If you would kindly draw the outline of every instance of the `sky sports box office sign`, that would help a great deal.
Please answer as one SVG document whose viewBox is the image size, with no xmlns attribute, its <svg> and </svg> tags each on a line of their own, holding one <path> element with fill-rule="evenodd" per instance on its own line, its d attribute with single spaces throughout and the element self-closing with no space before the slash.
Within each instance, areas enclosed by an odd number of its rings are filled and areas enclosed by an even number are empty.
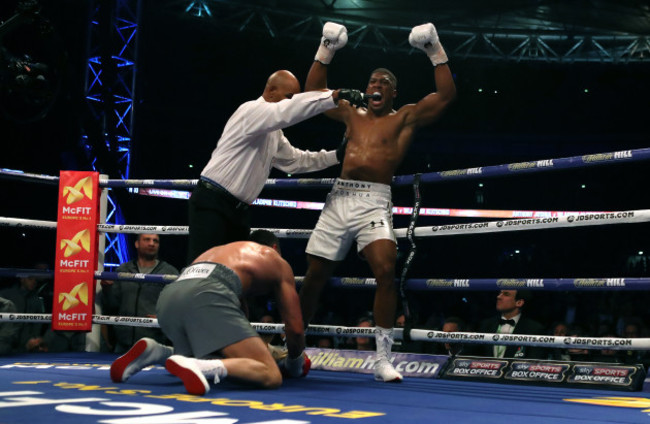
<svg viewBox="0 0 650 424">
<path fill-rule="evenodd" d="M 645 368 L 641 364 L 632 365 L 622 364 L 561 361 L 550 361 L 501 358 L 456 357 L 450 359 L 446 366 L 439 372 L 442 379 L 462 379 L 487 382 L 534 384 L 547 386 L 570 387 L 578 387 L 587 389 L 598 389 L 636 391 L 641 390 L 646 376 Z"/>
</svg>

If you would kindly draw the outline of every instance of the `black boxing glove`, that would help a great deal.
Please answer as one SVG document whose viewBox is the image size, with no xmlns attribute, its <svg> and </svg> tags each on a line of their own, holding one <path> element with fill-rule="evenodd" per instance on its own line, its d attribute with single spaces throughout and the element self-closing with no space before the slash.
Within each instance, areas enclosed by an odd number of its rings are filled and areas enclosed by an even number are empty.
<svg viewBox="0 0 650 424">
<path fill-rule="evenodd" d="M 359 90 L 351 89 L 339 89 L 338 98 L 339 100 L 342 99 L 349 101 L 350 104 L 357 107 L 365 106 L 363 94 Z"/>
</svg>

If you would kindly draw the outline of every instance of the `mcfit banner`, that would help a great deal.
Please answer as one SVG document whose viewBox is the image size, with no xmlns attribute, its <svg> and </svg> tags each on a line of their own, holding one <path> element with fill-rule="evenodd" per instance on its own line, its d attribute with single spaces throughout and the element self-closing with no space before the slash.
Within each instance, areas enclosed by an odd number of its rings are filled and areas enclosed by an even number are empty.
<svg viewBox="0 0 650 424">
<path fill-rule="evenodd" d="M 91 331 L 95 287 L 94 274 L 98 255 L 97 241 L 97 227 L 99 216 L 99 192 L 98 188 L 99 174 L 95 172 L 61 171 L 59 193 L 57 221 L 57 244 L 55 269 L 52 326 L 54 330 Z"/>
</svg>

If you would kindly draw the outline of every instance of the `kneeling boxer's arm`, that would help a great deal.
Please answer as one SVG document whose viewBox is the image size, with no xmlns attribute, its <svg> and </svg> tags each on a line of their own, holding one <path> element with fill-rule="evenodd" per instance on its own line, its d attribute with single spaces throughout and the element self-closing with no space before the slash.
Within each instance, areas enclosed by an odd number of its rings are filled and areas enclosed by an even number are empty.
<svg viewBox="0 0 650 424">
<path fill-rule="evenodd" d="M 290 266 L 286 261 L 281 260 L 281 271 L 282 277 L 276 289 L 276 299 L 278 303 L 279 311 L 281 319 L 285 326 L 285 330 L 288 353 L 290 358 L 296 358 L 303 352 L 305 345 L 303 322 L 299 299 L 292 270 Z"/>
<path fill-rule="evenodd" d="M 300 309 L 298 296 L 294 286 L 290 288 L 282 289 L 285 292 L 283 297 L 280 301 L 280 314 L 285 327 L 286 340 L 288 352 L 290 358 L 296 358 L 303 352 L 305 345 L 304 331 L 302 317 Z M 285 293 L 292 290 L 294 293 Z M 289 284 L 281 284 L 284 286 L 289 286 Z"/>
</svg>

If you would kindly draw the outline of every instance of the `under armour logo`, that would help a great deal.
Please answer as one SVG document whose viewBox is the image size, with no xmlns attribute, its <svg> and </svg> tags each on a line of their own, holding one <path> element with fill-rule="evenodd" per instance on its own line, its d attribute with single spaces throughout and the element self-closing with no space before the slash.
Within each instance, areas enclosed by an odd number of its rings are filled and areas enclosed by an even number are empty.
<svg viewBox="0 0 650 424">
<path fill-rule="evenodd" d="M 382 219 L 378 221 L 380 222 L 371 221 L 370 225 L 372 229 L 378 228 L 379 227 L 383 227 L 386 225 L 383 219 Z"/>
</svg>

